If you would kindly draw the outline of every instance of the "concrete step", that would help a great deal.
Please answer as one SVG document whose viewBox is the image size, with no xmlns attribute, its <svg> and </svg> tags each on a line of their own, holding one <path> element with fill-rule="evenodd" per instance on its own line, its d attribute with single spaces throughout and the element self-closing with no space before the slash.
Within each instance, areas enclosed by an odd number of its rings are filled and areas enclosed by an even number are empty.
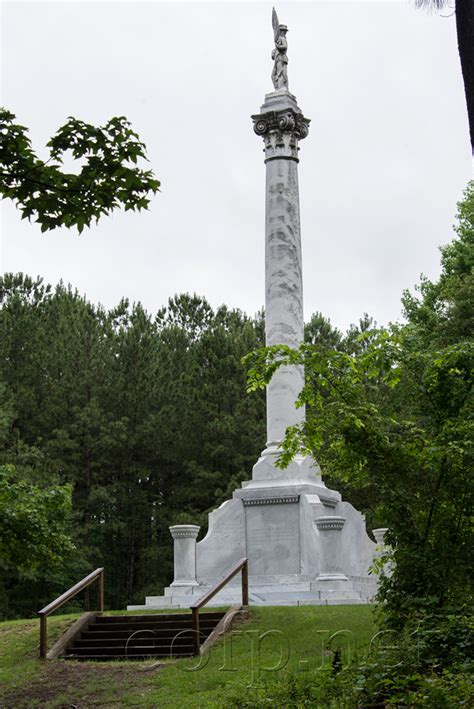
<svg viewBox="0 0 474 709">
<path fill-rule="evenodd" d="M 185 645 L 170 645 L 158 647 L 154 647 L 150 645 L 132 646 L 107 646 L 99 647 L 94 645 L 88 646 L 75 647 L 72 654 L 76 656 L 87 657 L 90 659 L 91 655 L 95 657 L 104 655 L 125 658 L 133 658 L 137 656 L 166 657 L 175 657 L 192 654 L 193 648 L 192 642 L 189 642 Z"/>
<path fill-rule="evenodd" d="M 166 603 L 168 604 L 173 603 L 173 597 L 170 593 L 166 595 L 162 596 L 148 596 L 144 599 L 146 604 L 151 603 L 155 604 Z"/>
<path fill-rule="evenodd" d="M 68 660 L 101 662 L 112 661 L 136 661 L 141 660 L 146 661 L 154 658 L 159 659 L 165 659 L 171 657 L 168 653 L 161 654 L 159 653 L 148 652 L 143 654 L 132 655 L 124 654 L 120 655 L 106 654 L 83 654 L 85 655 L 71 653 L 66 656 Z M 194 656 L 191 650 L 190 652 L 172 656 L 181 658 Z"/>
<path fill-rule="evenodd" d="M 250 584 L 249 593 L 249 605 L 302 605 L 311 603 L 325 605 L 354 604 L 369 603 L 369 598 L 350 582 L 342 584 L 340 580 L 336 580 L 334 584 L 326 582 L 320 583 L 314 580 L 308 580 L 300 581 L 289 577 L 279 582 L 271 583 L 268 579 L 262 583 Z M 139 610 L 147 608 L 151 610 L 167 608 L 188 608 L 195 601 L 209 591 L 211 587 L 207 585 L 200 585 L 184 593 L 181 588 L 177 596 L 169 595 L 158 597 L 147 597 L 145 606 L 134 606 L 129 608 L 135 610 Z M 234 605 L 241 602 L 241 588 L 239 584 L 232 586 L 228 586 L 210 600 L 206 607 L 214 607 Z M 164 591 L 171 594 L 174 589 L 169 587 Z"/>
<path fill-rule="evenodd" d="M 159 604 L 154 603 L 150 603 L 146 605 L 127 605 L 127 611 L 134 611 L 157 610 L 168 610 L 184 608 L 189 608 L 190 603 L 181 605 L 177 603 Z"/>
<path fill-rule="evenodd" d="M 158 636 L 154 634 L 141 634 L 129 636 L 125 635 L 119 637 L 108 634 L 104 634 L 100 637 L 95 637 L 96 633 L 83 633 L 82 637 L 76 640 L 74 644 L 76 650 L 86 647 L 100 648 L 109 647 L 131 647 L 144 646 L 153 648 L 185 645 L 189 645 L 192 641 L 193 634 L 184 632 L 174 635 Z M 208 633 L 202 633 L 203 636 L 207 637 Z"/>
<path fill-rule="evenodd" d="M 130 616 L 126 614 L 122 615 L 102 615 L 96 620 L 102 624 L 106 623 L 111 624 L 127 622 L 148 622 L 154 621 L 162 623 L 163 622 L 175 622 L 185 620 L 189 620 L 189 613 L 161 613 L 153 614 L 149 613 L 147 614 Z M 210 619 L 218 616 L 218 613 L 209 613 L 205 615 Z"/>
</svg>

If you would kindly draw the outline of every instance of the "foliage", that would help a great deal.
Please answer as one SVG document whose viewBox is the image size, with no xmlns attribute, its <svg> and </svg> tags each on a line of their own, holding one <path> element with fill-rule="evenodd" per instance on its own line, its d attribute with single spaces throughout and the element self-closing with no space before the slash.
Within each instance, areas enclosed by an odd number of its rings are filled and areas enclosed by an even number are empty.
<svg viewBox="0 0 474 709">
<path fill-rule="evenodd" d="M 49 486 L 45 488 L 30 483 L 20 477 L 12 465 L 2 465 L 0 469 L 0 558 L 2 566 L 15 569 L 21 573 L 32 576 L 40 567 L 43 572 L 51 572 L 74 549 L 69 534 L 69 525 L 71 509 L 71 486 Z"/>
<path fill-rule="evenodd" d="M 397 709 L 401 707 L 422 707 L 426 709 L 448 709 L 472 706 L 474 695 L 474 685 L 470 674 L 458 669 L 446 671 L 436 674 L 423 675 L 413 669 L 405 675 L 400 673 L 400 669 L 388 671 L 385 666 L 374 663 L 368 667 L 363 666 L 344 671 L 335 676 L 328 671 L 320 673 L 315 677 L 296 673 L 251 690 L 244 695 L 234 693 L 227 705 L 238 708 L 251 707 L 255 709 L 272 706 L 285 707 L 285 709 L 300 709 L 304 707 L 323 707 L 327 709 L 359 709 L 363 707 L 380 707 Z"/>
<path fill-rule="evenodd" d="M 472 369 L 474 362 L 474 345 L 466 341 L 439 350 L 421 351 L 419 337 L 407 326 L 403 331 L 380 332 L 367 351 L 356 356 L 334 351 L 330 353 L 304 345 L 296 352 L 279 346 L 260 353 L 253 358 L 254 369 L 250 373 L 252 385 L 260 385 L 279 364 L 303 364 L 311 376 L 300 398 L 309 408 L 307 423 L 288 431 L 280 463 L 283 467 L 300 449 L 315 452 L 321 462 L 328 461 L 333 472 L 338 465 L 343 476 L 351 478 L 352 484 L 364 486 L 369 482 L 378 486 L 382 505 L 379 513 L 391 531 L 389 540 L 394 546 L 395 572 L 385 580 L 383 597 L 393 603 L 394 617 L 402 618 L 409 610 L 408 599 L 424 598 L 438 604 L 446 602 L 450 597 L 468 591 L 471 542 L 469 516 L 472 500 L 470 477 L 472 469 Z"/>
<path fill-rule="evenodd" d="M 62 226 L 70 227 L 76 226 L 80 234 L 84 227 L 121 206 L 128 210 L 141 210 L 149 205 L 148 193 L 157 193 L 160 183 L 154 177 L 152 171 L 140 169 L 137 165 L 138 159 L 146 159 L 145 147 L 124 116 L 111 118 L 104 126 L 97 127 L 72 117 L 60 128 L 48 143 L 49 159 L 45 161 L 39 159 L 33 149 L 25 127 L 15 123 L 15 115 L 2 107 L 0 111 L 0 193 L 2 197 L 14 200 L 22 213 L 22 218 L 35 219 L 41 226 L 42 232 Z M 62 172 L 61 165 L 68 152 L 82 165 L 78 174 Z"/>
</svg>

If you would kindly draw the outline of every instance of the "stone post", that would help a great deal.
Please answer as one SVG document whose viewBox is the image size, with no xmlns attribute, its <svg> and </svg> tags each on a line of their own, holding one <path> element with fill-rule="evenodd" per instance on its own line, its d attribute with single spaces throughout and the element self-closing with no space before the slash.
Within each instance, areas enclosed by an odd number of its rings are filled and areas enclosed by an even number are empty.
<svg viewBox="0 0 474 709">
<path fill-rule="evenodd" d="M 171 586 L 197 586 L 196 573 L 196 539 L 199 533 L 200 527 L 196 525 L 175 525 L 169 527 L 172 536 L 174 540 L 174 580 Z"/>
<path fill-rule="evenodd" d="M 341 564 L 342 553 L 341 536 L 341 532 L 345 523 L 345 517 L 334 516 L 324 516 L 318 517 L 315 521 L 317 527 L 321 534 L 322 561 L 321 572 L 317 579 L 319 588 L 329 587 L 332 589 L 337 589 L 342 588 L 347 585 L 348 580 L 344 573 Z"/>
<path fill-rule="evenodd" d="M 389 528 L 378 528 L 372 530 L 376 541 L 376 545 L 375 549 L 374 558 L 378 562 L 386 552 L 392 551 L 390 547 L 385 543 L 385 535 Z M 383 564 L 380 571 L 382 576 L 390 576 L 393 570 L 391 561 L 388 561 Z"/>
<path fill-rule="evenodd" d="M 307 136 L 309 122 L 298 107 L 294 96 L 285 88 L 266 95 L 260 114 L 252 116 L 255 133 L 263 137 L 266 169 L 265 308 L 266 346 L 282 344 L 297 347 L 303 340 L 303 312 L 302 267 L 298 175 L 298 142 Z M 279 369 L 273 377 L 267 390 L 267 445 L 262 455 L 277 454 L 287 427 L 304 421 L 304 408 L 295 409 L 295 402 L 304 384 L 304 374 L 301 367 L 292 366 Z"/>
</svg>

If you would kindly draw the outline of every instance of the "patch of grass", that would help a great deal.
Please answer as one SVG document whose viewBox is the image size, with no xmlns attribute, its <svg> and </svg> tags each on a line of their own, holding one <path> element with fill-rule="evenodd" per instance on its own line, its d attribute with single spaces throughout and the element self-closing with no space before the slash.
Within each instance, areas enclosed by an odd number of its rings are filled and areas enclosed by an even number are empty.
<svg viewBox="0 0 474 709">
<path fill-rule="evenodd" d="M 37 658 L 39 638 L 38 621 L 15 621 L 0 624 L 0 707 L 56 707 L 76 705 L 80 708 L 98 706 L 106 708 L 121 707 L 225 707 L 230 697 L 245 696 L 248 687 L 263 680 L 290 672 L 317 673 L 322 666 L 332 662 L 335 648 L 340 648 L 343 662 L 363 657 L 375 631 L 371 606 L 301 606 L 297 607 L 256 607 L 251 609 L 249 621 L 235 623 L 232 630 L 214 646 L 207 657 L 155 663 L 129 662 L 96 663 L 64 661 L 42 662 Z M 77 616 L 54 616 L 49 619 L 49 646 Z"/>
<path fill-rule="evenodd" d="M 297 607 L 259 607 L 251 609 L 251 621 L 235 628 L 233 634 L 227 636 L 213 647 L 209 656 L 200 669 L 191 670 L 197 663 L 196 658 L 178 661 L 156 676 L 155 687 L 143 700 L 143 707 L 224 707 L 230 695 L 241 694 L 244 698 L 248 687 L 270 677 L 296 671 L 315 673 L 332 662 L 333 652 L 337 647 L 341 647 L 344 663 L 364 655 L 376 630 L 371 606 L 301 606 Z M 129 699 L 124 697 L 124 707 Z"/>
<path fill-rule="evenodd" d="M 38 655 L 39 641 L 39 620 L 33 619 L 27 621 L 17 620 L 0 623 L 0 687 L 10 687 L 14 689 L 25 684 L 35 678 L 41 665 Z M 51 618 L 49 624 L 49 639 L 52 644 L 72 623 L 78 616 L 73 614 Z"/>
</svg>

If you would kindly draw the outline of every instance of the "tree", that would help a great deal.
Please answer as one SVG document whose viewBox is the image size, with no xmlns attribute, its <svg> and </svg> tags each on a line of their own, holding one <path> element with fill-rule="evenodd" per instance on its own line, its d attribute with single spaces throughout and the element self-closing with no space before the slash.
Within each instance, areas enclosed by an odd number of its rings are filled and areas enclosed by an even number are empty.
<svg viewBox="0 0 474 709">
<path fill-rule="evenodd" d="M 322 313 L 316 312 L 311 317 L 308 323 L 305 324 L 304 331 L 304 336 L 305 342 L 323 347 L 325 346 L 331 349 L 339 349 L 343 339 L 343 335 L 338 329 L 333 327 L 329 319 L 325 318 Z"/>
<path fill-rule="evenodd" d="M 380 495 L 379 522 L 390 529 L 388 540 L 393 546 L 395 566 L 392 576 L 383 578 L 380 594 L 387 620 L 394 626 L 402 627 L 412 611 L 433 607 L 440 610 L 472 599 L 472 551 L 474 547 L 469 515 L 474 501 L 472 474 L 474 467 L 474 397 L 473 390 L 474 348 L 472 324 L 474 316 L 474 182 L 471 182 L 459 207 L 457 240 L 442 249 L 442 274 L 437 284 L 424 280 L 420 287 L 421 299 L 405 293 L 404 301 L 407 324 L 376 330 L 364 330 L 359 337 L 362 346 L 350 352 L 303 344 L 296 350 L 281 346 L 263 349 L 248 356 L 250 389 L 264 387 L 278 367 L 289 364 L 304 365 L 307 381 L 299 400 L 307 405 L 307 422 L 287 430 L 279 465 L 285 466 L 298 451 L 310 452 L 335 476 L 360 488 L 368 484 L 378 489 Z"/>
<path fill-rule="evenodd" d="M 455 11 L 458 48 L 464 85 L 467 108 L 472 153 L 474 158 L 474 3 L 470 0 L 455 0 Z M 449 5 L 449 0 L 415 0 L 417 7 L 424 7 L 432 9 L 440 10 Z"/>
<path fill-rule="evenodd" d="M 28 615 L 95 566 L 107 567 L 106 603 L 115 609 L 157 591 L 172 579 L 172 540 L 167 527 L 182 520 L 199 522 L 205 531 L 208 511 L 218 505 L 248 474 L 264 442 L 264 396 L 245 396 L 245 373 L 240 357 L 263 343 L 263 321 L 261 315 L 254 319 L 222 306 L 215 311 L 204 298 L 187 295 L 175 296 L 155 317 L 125 299 L 109 311 L 88 302 L 73 289 L 60 284 L 54 288 L 21 274 L 0 276 L 0 465 L 12 465 L 30 482 L 43 488 L 67 485 L 72 487 L 74 559 L 58 572 L 28 586 L 14 569 L 0 572 L 0 588 L 8 614 Z"/>
<path fill-rule="evenodd" d="M 21 477 L 13 466 L 0 466 L 0 559 L 2 568 L 13 568 L 30 577 L 39 569 L 44 573 L 55 569 L 74 548 L 69 533 L 69 525 L 71 510 L 71 486 L 53 486 L 43 487 L 32 483 Z"/>
<path fill-rule="evenodd" d="M 12 199 L 22 213 L 22 218 L 34 219 L 41 227 L 42 232 L 62 226 L 69 227 L 76 226 L 80 233 L 87 226 L 121 206 L 128 210 L 140 210 L 148 207 L 149 202 L 148 193 L 157 193 L 160 183 L 154 177 L 152 171 L 140 169 L 137 165 L 138 159 L 146 159 L 145 147 L 124 116 L 111 118 L 104 126 L 96 127 L 71 117 L 48 142 L 50 156 L 47 161 L 40 160 L 33 150 L 25 127 L 14 122 L 15 115 L 1 107 L 0 112 L 0 193 L 3 199 Z M 67 151 L 83 165 L 77 174 L 62 172 L 60 168 Z"/>
</svg>

